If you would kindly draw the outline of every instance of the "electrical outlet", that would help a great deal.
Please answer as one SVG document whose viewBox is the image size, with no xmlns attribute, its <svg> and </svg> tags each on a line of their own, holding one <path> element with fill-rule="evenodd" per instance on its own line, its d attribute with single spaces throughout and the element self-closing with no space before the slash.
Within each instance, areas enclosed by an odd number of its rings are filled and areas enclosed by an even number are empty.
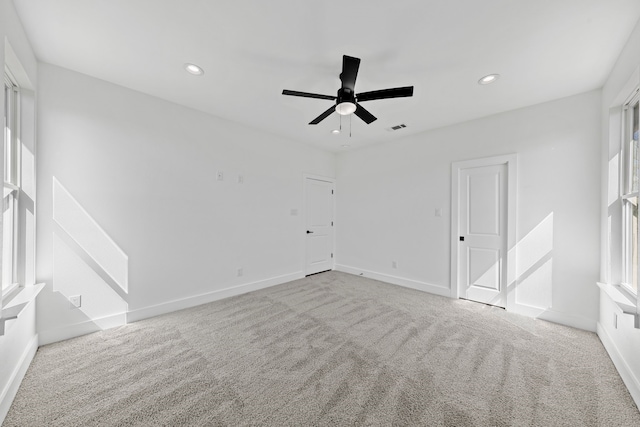
<svg viewBox="0 0 640 427">
<path fill-rule="evenodd" d="M 398 268 L 397 265 L 397 261 L 393 260 L 395 261 L 392 261 L 392 267 L 393 269 L 397 269 Z"/>
<path fill-rule="evenodd" d="M 236 181 L 240 184 L 243 184 L 244 182 L 244 177 L 242 175 L 238 175 L 238 180 Z"/>
<path fill-rule="evenodd" d="M 71 303 L 71 308 L 80 308 L 81 306 L 81 295 L 77 295 L 69 297 L 70 305 Z"/>
<path fill-rule="evenodd" d="M 442 209 L 440 208 L 436 208 L 435 211 L 435 216 L 438 217 L 442 217 Z"/>
<path fill-rule="evenodd" d="M 218 171 L 217 174 L 217 180 L 219 181 L 223 181 L 224 179 L 224 175 L 222 171 Z"/>
<path fill-rule="evenodd" d="M 242 277 L 243 275 L 243 268 L 238 268 L 237 273 L 237 277 Z"/>
</svg>

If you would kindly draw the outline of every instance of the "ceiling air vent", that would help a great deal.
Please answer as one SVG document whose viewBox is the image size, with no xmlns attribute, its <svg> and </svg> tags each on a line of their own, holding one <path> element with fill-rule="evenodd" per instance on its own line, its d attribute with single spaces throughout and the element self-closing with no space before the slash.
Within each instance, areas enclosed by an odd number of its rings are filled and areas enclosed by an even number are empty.
<svg viewBox="0 0 640 427">
<path fill-rule="evenodd" d="M 408 127 L 404 124 L 398 124 L 400 125 L 393 126 L 389 128 L 386 129 L 389 131 L 396 131 Z"/>
</svg>

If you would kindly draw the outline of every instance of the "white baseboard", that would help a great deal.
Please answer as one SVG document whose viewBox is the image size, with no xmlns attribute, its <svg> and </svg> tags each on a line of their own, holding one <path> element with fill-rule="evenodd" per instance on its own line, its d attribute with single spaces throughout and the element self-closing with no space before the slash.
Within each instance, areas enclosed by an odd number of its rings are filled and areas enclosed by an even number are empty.
<svg viewBox="0 0 640 427">
<path fill-rule="evenodd" d="M 127 320 L 126 313 L 118 313 L 112 315 L 97 319 L 88 320 L 83 322 L 54 329 L 39 331 L 39 345 L 45 345 L 61 341 L 116 327 L 125 325 Z"/>
<path fill-rule="evenodd" d="M 231 287 L 181 299 L 171 301 L 157 305 L 129 311 L 127 315 L 127 322 L 129 323 L 164 314 L 175 311 L 193 307 L 226 298 L 277 285 L 291 281 L 303 278 L 305 274 L 302 272 L 292 273 L 254 282 Z"/>
<path fill-rule="evenodd" d="M 596 332 L 596 320 L 553 310 L 548 308 L 547 309 L 530 306 L 523 304 L 516 303 L 514 307 L 507 306 L 507 311 L 525 316 L 560 324 L 592 332 Z"/>
<path fill-rule="evenodd" d="M 595 320 L 584 317 L 560 312 L 548 309 L 538 316 L 536 317 L 539 319 L 548 321 L 592 332 L 596 332 L 596 325 L 597 321 Z"/>
<path fill-rule="evenodd" d="M 37 333 L 29 342 L 12 374 L 8 383 L 0 395 L 0 424 L 1 426 L 18 391 L 20 385 L 36 353 L 39 342 L 39 338 Z"/>
<path fill-rule="evenodd" d="M 431 284 L 414 280 L 385 274 L 349 266 L 339 264 L 335 266 L 335 270 L 355 275 L 361 275 L 381 281 L 430 293 L 451 298 L 451 292 L 450 288 Z M 547 309 L 545 310 L 520 304 L 516 304 L 515 308 L 508 311 L 539 319 L 594 332 L 596 331 L 596 321 L 588 318 L 582 317 Z"/>
<path fill-rule="evenodd" d="M 229 297 L 253 291 L 299 279 L 304 277 L 303 272 L 297 272 L 259 281 L 218 290 L 208 293 L 185 298 L 130 311 L 126 313 L 119 313 L 99 319 L 94 319 L 56 329 L 39 331 L 40 345 L 44 345 L 73 338 L 91 333 L 116 327 L 140 320 L 199 305 Z"/>
<path fill-rule="evenodd" d="M 344 265 L 336 265 L 335 270 L 351 274 L 358 276 L 359 275 L 392 284 L 414 289 L 446 297 L 450 297 L 450 290 L 448 287 L 444 287 L 401 277 L 384 274 Z"/>
<path fill-rule="evenodd" d="M 597 321 L 597 334 L 609 355 L 622 379 L 629 391 L 638 408 L 640 408 L 640 383 L 629 367 L 621 353 L 619 351 L 613 340 L 602 325 Z"/>
</svg>

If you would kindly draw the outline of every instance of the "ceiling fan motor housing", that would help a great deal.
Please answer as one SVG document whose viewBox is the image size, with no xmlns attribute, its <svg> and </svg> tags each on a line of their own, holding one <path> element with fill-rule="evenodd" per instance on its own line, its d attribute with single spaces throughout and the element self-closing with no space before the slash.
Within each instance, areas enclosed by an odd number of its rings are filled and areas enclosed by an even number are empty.
<svg viewBox="0 0 640 427">
<path fill-rule="evenodd" d="M 337 95 L 337 104 L 342 104 L 340 103 L 346 102 L 355 103 L 355 98 L 354 93 L 351 89 L 347 88 L 342 88 L 338 90 Z"/>
<path fill-rule="evenodd" d="M 343 87 L 338 91 L 336 104 L 335 109 L 336 112 L 341 115 L 348 115 L 353 113 L 357 110 L 357 106 L 355 102 L 355 97 L 352 89 Z"/>
<path fill-rule="evenodd" d="M 378 119 L 359 104 L 356 100 L 365 101 L 401 97 L 413 96 L 413 86 L 395 88 L 372 91 L 361 93 L 356 96 L 355 91 L 355 85 L 360 63 L 360 59 L 351 56 L 343 55 L 343 63 L 342 72 L 339 76 L 343 86 L 337 91 L 337 97 L 333 96 L 288 90 L 283 90 L 283 95 L 331 100 L 335 101 L 335 105 L 329 108 L 309 123 L 309 125 L 316 125 L 333 113 L 334 111 L 341 115 L 348 115 L 353 113 L 366 123 L 369 124 Z"/>
</svg>

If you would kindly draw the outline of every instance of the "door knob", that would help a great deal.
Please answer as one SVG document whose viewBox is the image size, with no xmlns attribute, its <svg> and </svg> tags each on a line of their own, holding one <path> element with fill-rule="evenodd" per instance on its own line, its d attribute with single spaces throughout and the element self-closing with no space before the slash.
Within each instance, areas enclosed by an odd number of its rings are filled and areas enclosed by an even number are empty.
<svg viewBox="0 0 640 427">
<path fill-rule="evenodd" d="M 309 234 L 313 234 L 313 231 L 311 231 L 307 230 L 306 233 Z"/>
</svg>

